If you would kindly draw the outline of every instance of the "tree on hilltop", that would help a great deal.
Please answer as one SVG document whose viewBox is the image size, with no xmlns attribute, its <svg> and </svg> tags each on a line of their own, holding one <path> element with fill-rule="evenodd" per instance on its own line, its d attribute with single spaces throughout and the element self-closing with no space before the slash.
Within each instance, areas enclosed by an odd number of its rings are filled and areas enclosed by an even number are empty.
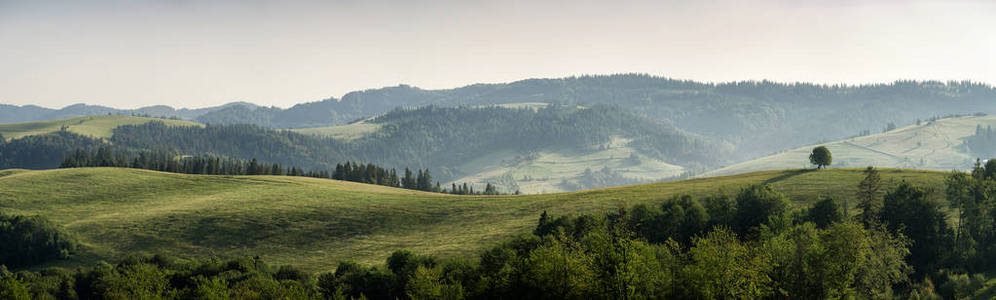
<svg viewBox="0 0 996 300">
<path fill-rule="evenodd" d="M 827 147 L 823 146 L 820 146 L 813 149 L 809 157 L 811 164 L 816 165 L 818 170 L 830 165 L 832 162 L 832 158 L 831 153 Z"/>
</svg>

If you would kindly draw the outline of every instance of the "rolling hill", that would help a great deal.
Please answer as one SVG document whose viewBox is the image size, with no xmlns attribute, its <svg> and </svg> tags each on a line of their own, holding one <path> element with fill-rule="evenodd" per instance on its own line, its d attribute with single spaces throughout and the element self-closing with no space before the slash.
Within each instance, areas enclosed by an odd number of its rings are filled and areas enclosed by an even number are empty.
<svg viewBox="0 0 996 300">
<path fill-rule="evenodd" d="M 0 124 L 0 133 L 7 140 L 19 138 L 32 135 L 40 135 L 52 133 L 65 129 L 67 131 L 86 136 L 96 138 L 110 138 L 113 133 L 113 129 L 125 125 L 136 125 L 143 124 L 154 121 L 162 122 L 169 126 L 204 126 L 201 124 L 188 121 L 143 117 L 119 115 L 92 115 L 66 119 L 20 123 L 6 124 Z"/>
<path fill-rule="evenodd" d="M 690 170 L 700 172 L 724 161 L 733 148 L 729 144 L 682 131 L 669 124 L 656 121 L 614 106 L 598 105 L 586 107 L 537 103 L 446 107 L 431 106 L 396 110 L 344 126 L 287 130 L 266 128 L 248 124 L 224 125 L 204 125 L 186 121 L 114 115 L 100 115 L 61 120 L 0 125 L 0 133 L 9 138 L 8 143 L 0 143 L 0 168 L 44 169 L 58 167 L 65 155 L 79 148 L 88 151 L 109 146 L 126 152 L 160 151 L 183 155 L 218 155 L 248 160 L 252 159 L 315 171 L 333 170 L 337 164 L 349 161 L 368 162 L 391 168 L 431 169 L 434 179 L 445 185 L 469 183 L 481 190 L 487 183 L 496 184 L 505 192 L 539 193 L 586 189 L 671 179 Z"/>
<path fill-rule="evenodd" d="M 831 150 L 833 157 L 833 167 L 849 167 L 876 166 L 898 168 L 911 168 L 940 170 L 969 169 L 978 157 L 963 145 L 965 140 L 975 134 L 978 127 L 996 126 L 996 116 L 972 116 L 948 118 L 924 122 L 918 125 L 911 125 L 882 133 L 796 148 L 768 156 L 727 166 L 704 174 L 702 176 L 725 175 L 764 170 L 810 167 L 807 157 L 814 146 L 825 145 Z"/>
<path fill-rule="evenodd" d="M 876 131 L 892 123 L 906 126 L 916 120 L 952 114 L 996 113 L 996 89 L 987 84 L 965 81 L 897 81 L 889 83 L 857 85 L 831 85 L 808 83 L 782 83 L 767 81 L 749 81 L 708 83 L 639 74 L 617 74 L 541 79 L 530 79 L 498 84 L 476 84 L 450 89 L 430 90 L 404 85 L 351 92 L 337 98 L 298 104 L 289 108 L 263 107 L 241 102 L 203 109 L 176 109 L 165 106 L 155 106 L 131 110 L 123 110 L 96 106 L 76 105 L 57 110 L 31 106 L 0 105 L 0 123 L 46 120 L 92 114 L 116 113 L 176 117 L 208 124 L 253 124 L 269 128 L 311 128 L 344 125 L 385 113 L 400 107 L 406 108 L 433 105 L 449 107 L 530 103 L 555 103 L 588 106 L 600 104 L 613 105 L 642 114 L 656 121 L 669 123 L 682 130 L 729 143 L 737 147 L 730 160 L 737 161 L 752 159 L 774 152 L 823 141 L 842 139 L 866 130 Z"/>
<path fill-rule="evenodd" d="M 11 170 L 0 172 L 0 209 L 13 213 L 45 216 L 77 236 L 85 248 L 74 260 L 58 262 L 62 265 L 88 264 L 98 260 L 117 260 L 123 255 L 135 253 L 163 253 L 184 257 L 227 257 L 243 255 L 259 255 L 272 263 L 296 265 L 308 271 L 328 271 L 340 260 L 351 260 L 369 264 L 380 263 L 390 252 L 400 248 L 447 257 L 471 255 L 510 236 L 532 230 L 540 213 L 546 211 L 555 215 L 604 212 L 640 203 L 656 203 L 673 195 L 690 194 L 701 197 L 718 193 L 735 193 L 747 184 L 768 183 L 791 198 L 796 205 L 806 205 L 822 194 L 849 200 L 862 176 L 859 169 L 765 171 L 738 175 L 601 189 L 578 192 L 520 196 L 453 196 L 331 180 L 296 177 L 190 175 L 117 168 L 83 168 L 35 171 Z M 937 186 L 943 183 L 944 172 L 888 169 L 882 171 L 883 183 L 890 187 L 901 181 Z"/>
</svg>

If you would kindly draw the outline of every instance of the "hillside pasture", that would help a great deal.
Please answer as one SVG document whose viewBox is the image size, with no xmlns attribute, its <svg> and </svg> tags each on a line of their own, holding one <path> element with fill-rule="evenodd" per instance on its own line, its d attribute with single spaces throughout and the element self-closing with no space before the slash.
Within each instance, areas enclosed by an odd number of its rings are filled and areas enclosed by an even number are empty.
<svg viewBox="0 0 996 300">
<path fill-rule="evenodd" d="M 339 261 L 348 260 L 377 265 L 394 250 L 403 249 L 445 257 L 470 256 L 511 236 L 531 232 L 543 210 L 555 215 L 607 212 L 641 203 L 655 204 L 675 195 L 689 194 L 699 198 L 720 193 L 733 195 L 746 185 L 768 183 L 789 197 L 797 206 L 806 206 L 820 196 L 833 196 L 843 200 L 851 199 L 862 176 L 860 169 L 800 170 L 782 170 L 565 193 L 518 196 L 459 196 L 430 193 L 333 180 L 282 176 L 231 176 L 175 174 L 133 169 L 105 168 L 81 168 L 37 171 L 11 171 L 0 178 L 0 209 L 13 213 L 45 216 L 78 237 L 84 246 L 83 253 L 73 260 L 56 263 L 70 266 L 102 260 L 113 261 L 125 255 L 162 253 L 183 257 L 200 258 L 257 255 L 277 264 L 291 264 L 309 271 L 330 271 Z M 902 181 L 939 187 L 943 184 L 944 172 L 886 169 L 882 173 L 884 185 L 893 186 Z"/>
</svg>

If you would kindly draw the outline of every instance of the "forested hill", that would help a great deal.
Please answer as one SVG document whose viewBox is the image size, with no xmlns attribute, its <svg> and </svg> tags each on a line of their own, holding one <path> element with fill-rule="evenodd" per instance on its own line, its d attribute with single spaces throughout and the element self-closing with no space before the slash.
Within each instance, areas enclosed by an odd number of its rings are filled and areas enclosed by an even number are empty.
<svg viewBox="0 0 996 300">
<path fill-rule="evenodd" d="M 762 82 L 703 83 L 643 75 L 620 75 L 572 77 L 557 79 L 532 79 L 503 84 L 478 84 L 449 90 L 424 90 L 405 85 L 350 93 L 341 98 L 303 104 L 287 109 L 254 109 L 232 107 L 201 115 L 197 120 L 208 123 L 256 122 L 263 126 L 287 128 L 314 127 L 318 124 L 343 124 L 389 111 L 400 106 L 409 107 L 435 104 L 444 106 L 542 102 L 585 105 L 610 104 L 645 113 L 653 119 L 671 122 L 681 129 L 730 141 L 738 146 L 737 159 L 746 159 L 797 146 L 852 136 L 864 131 L 878 132 L 890 123 L 902 125 L 912 124 L 915 120 L 951 114 L 996 113 L 996 91 L 992 86 L 967 82 L 899 81 L 893 83 L 855 86 Z"/>
<path fill-rule="evenodd" d="M 568 190 L 632 183 L 618 178 L 612 182 L 596 183 L 574 187 L 555 186 L 570 184 L 584 175 L 586 169 L 600 170 L 607 167 L 627 174 L 615 177 L 634 177 L 644 180 L 658 180 L 677 175 L 686 169 L 701 170 L 721 164 L 732 150 L 732 146 L 682 131 L 669 125 L 613 106 L 597 105 L 585 108 L 562 105 L 552 105 L 540 108 L 476 107 L 443 107 L 431 106 L 413 109 L 399 109 L 365 122 L 377 125 L 378 129 L 350 143 L 350 152 L 360 159 L 391 166 L 417 163 L 419 167 L 429 167 L 446 179 L 463 178 L 467 181 L 501 183 L 511 191 L 521 188 L 519 181 L 542 181 L 544 188 L 527 188 L 528 192 Z M 665 168 L 657 164 L 671 164 Z"/>
<path fill-rule="evenodd" d="M 966 82 L 910 81 L 854 86 L 758 81 L 719 83 L 705 83 L 636 74 L 573 77 L 554 79 L 531 79 L 501 84 L 478 84 L 447 90 L 425 90 L 405 85 L 352 92 L 341 97 L 299 104 L 290 108 L 260 107 L 245 103 L 234 103 L 224 106 L 192 110 L 155 106 L 132 110 L 120 110 L 96 106 L 76 105 L 57 110 L 28 106 L 0 105 L 0 122 L 8 123 L 61 118 L 94 114 L 118 113 L 173 117 L 213 124 L 235 124 L 248 123 L 271 128 L 299 128 L 341 125 L 388 112 L 398 107 L 415 107 L 433 104 L 447 106 L 520 103 L 525 102 L 557 103 L 583 105 L 611 104 L 642 113 L 655 120 L 669 122 L 684 130 L 729 141 L 738 147 L 734 160 L 744 160 L 799 146 L 849 137 L 865 131 L 877 132 L 891 123 L 901 126 L 911 124 L 916 120 L 952 114 L 996 113 L 996 90 L 990 85 Z"/>
<path fill-rule="evenodd" d="M 111 145 L 126 151 L 147 150 L 173 152 L 183 155 L 217 155 L 241 159 L 256 158 L 263 162 L 299 167 L 311 171 L 331 170 L 339 163 L 350 161 L 367 162 L 393 168 L 429 168 L 441 183 L 459 179 L 484 186 L 488 183 L 501 184 L 505 192 L 512 192 L 521 188 L 517 182 L 542 183 L 542 188 L 524 188 L 523 192 L 561 191 L 658 180 L 678 175 L 687 170 L 700 171 L 724 163 L 733 146 L 682 131 L 664 123 L 612 106 L 598 105 L 587 107 L 551 105 L 540 107 L 514 108 L 493 106 L 483 107 L 428 107 L 393 110 L 387 114 L 345 127 L 365 125 L 370 129 L 353 139 L 332 138 L 318 134 L 306 134 L 245 124 L 235 125 L 176 126 L 158 121 L 105 128 L 111 135 L 102 138 L 73 134 L 72 129 L 25 136 L 0 144 L 0 168 L 53 168 L 58 166 L 64 156 L 78 148 L 92 150 L 102 145 Z M 109 116 L 106 118 L 132 118 L 124 116 Z M 12 127 L 31 127 L 29 123 Z"/>
</svg>

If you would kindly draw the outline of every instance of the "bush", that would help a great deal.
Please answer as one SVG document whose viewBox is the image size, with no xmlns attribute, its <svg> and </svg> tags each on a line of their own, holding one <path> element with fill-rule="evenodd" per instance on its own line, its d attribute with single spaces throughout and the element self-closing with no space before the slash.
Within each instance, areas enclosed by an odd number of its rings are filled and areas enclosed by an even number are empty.
<svg viewBox="0 0 996 300">
<path fill-rule="evenodd" d="M 65 233 L 54 224 L 39 216 L 25 216 L 11 215 L 0 212 L 0 265 L 6 265 L 12 268 L 17 268 L 35 265 L 51 260 L 68 258 L 77 248 L 77 244 L 71 236 Z"/>
</svg>

